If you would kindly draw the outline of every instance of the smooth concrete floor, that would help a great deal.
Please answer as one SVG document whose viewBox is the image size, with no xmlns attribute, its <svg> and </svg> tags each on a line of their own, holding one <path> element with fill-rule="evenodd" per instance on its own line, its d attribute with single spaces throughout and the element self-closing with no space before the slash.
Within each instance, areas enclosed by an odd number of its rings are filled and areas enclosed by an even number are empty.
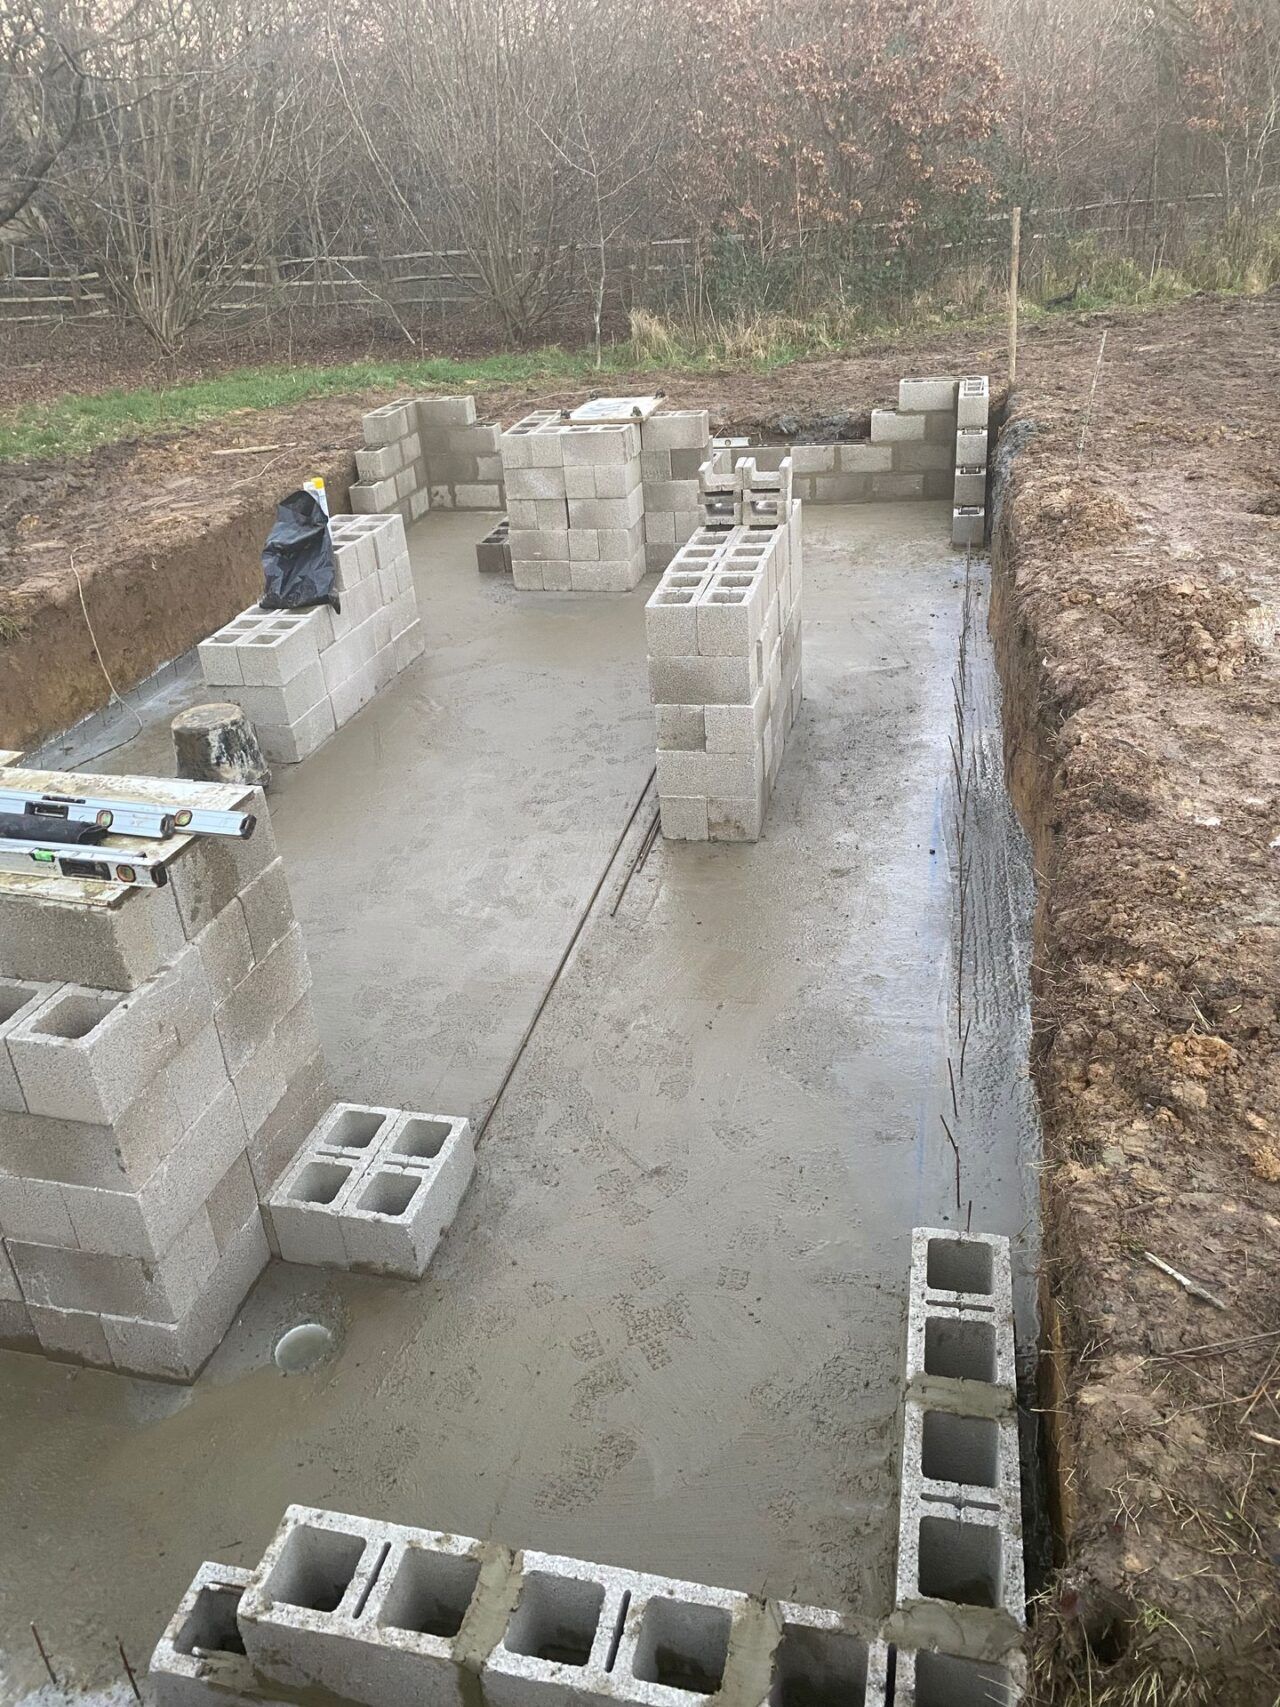
<svg viewBox="0 0 1280 1707">
<path fill-rule="evenodd" d="M 600 893 L 485 1131 L 475 1184 L 420 1286 L 274 1264 L 198 1384 L 186 1390 L 0 1353 L 0 1701 L 15 1701 L 45 1678 L 28 1629 L 34 1619 L 62 1677 L 101 1687 L 120 1679 L 116 1636 L 139 1665 L 202 1559 L 253 1564 L 290 1500 L 427 1525 L 852 1610 L 870 1627 L 889 1610 L 896 1521 L 896 1456 L 910 1227 L 962 1224 L 1014 1234 L 1025 1320 L 1034 1255 L 1038 1135 L 1027 1069 L 1031 867 L 1004 790 L 982 566 L 975 563 L 963 706 L 965 965 L 958 969 L 960 822 L 952 753 L 966 566 L 947 546 L 944 505 L 811 508 L 807 515 L 803 703 L 761 842 L 737 847 L 656 843 L 627 881 L 653 813 L 641 588 L 628 597 L 523 595 L 473 568 L 484 517 L 429 517 L 411 539 L 428 654 L 272 793 L 272 813 L 313 967 L 317 1012 L 336 1087 L 353 1098 L 485 1116 L 598 883 Z M 307 1317 L 334 1327 L 340 1351 L 312 1374 L 282 1378 L 269 1357 L 278 1332 Z M 169 771 L 163 719 L 97 768 Z M 960 1210 L 944 1116 L 961 1152 Z"/>
</svg>

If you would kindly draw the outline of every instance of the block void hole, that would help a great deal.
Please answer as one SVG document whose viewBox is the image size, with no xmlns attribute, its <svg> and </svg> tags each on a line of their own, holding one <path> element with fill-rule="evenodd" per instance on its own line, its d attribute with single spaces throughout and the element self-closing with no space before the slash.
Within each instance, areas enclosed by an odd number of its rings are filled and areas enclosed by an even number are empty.
<svg viewBox="0 0 1280 1707">
<path fill-rule="evenodd" d="M 36 993 L 35 986 L 11 985 L 7 987 L 0 987 L 0 1025 L 7 1023 L 24 1007 L 29 1003 Z"/>
<path fill-rule="evenodd" d="M 446 1640 L 457 1636 L 479 1581 L 480 1565 L 476 1559 L 410 1546 L 404 1551 L 378 1619 L 381 1626 L 417 1632 Z"/>
<path fill-rule="evenodd" d="M 993 1323 L 931 1316 L 926 1321 L 925 1332 L 924 1365 L 926 1374 L 994 1383 L 997 1374 L 995 1329 Z"/>
<path fill-rule="evenodd" d="M 915 1707 L 1011 1707 L 1014 1697 L 1008 1671 L 999 1666 L 921 1650 L 915 1656 Z"/>
<path fill-rule="evenodd" d="M 423 1160 L 435 1158 L 440 1152 L 452 1129 L 450 1122 L 417 1117 L 412 1117 L 405 1120 L 390 1147 L 390 1153 Z"/>
<path fill-rule="evenodd" d="M 364 1538 L 336 1531 L 301 1526 L 290 1533 L 280 1556 L 267 1578 L 263 1588 L 269 1600 L 322 1612 L 332 1612 L 339 1606 L 359 1566 L 365 1547 Z"/>
<path fill-rule="evenodd" d="M 180 1629 L 174 1645 L 177 1651 L 185 1655 L 218 1652 L 244 1655 L 245 1650 L 235 1616 L 243 1593 L 242 1588 L 227 1586 L 206 1586 L 199 1591 L 194 1605 Z"/>
<path fill-rule="evenodd" d="M 983 1242 L 958 1239 L 928 1240 L 926 1283 L 932 1289 L 989 1295 L 993 1289 L 993 1254 L 991 1246 Z"/>
<path fill-rule="evenodd" d="M 337 1147 L 361 1149 L 366 1148 L 372 1143 L 386 1122 L 387 1115 L 353 1109 L 344 1109 L 336 1116 L 326 1134 L 324 1141 Z"/>
<path fill-rule="evenodd" d="M 303 1168 L 292 1185 L 289 1195 L 292 1200 L 320 1205 L 333 1203 L 350 1178 L 351 1170 L 339 1163 L 314 1161 Z"/>
<path fill-rule="evenodd" d="M 415 1178 L 393 1173 L 378 1173 L 359 1197 L 358 1210 L 395 1218 L 403 1216 L 423 1183 L 422 1177 Z"/>
<path fill-rule="evenodd" d="M 569 1666 L 582 1667 L 588 1662 L 597 1633 L 605 1592 L 602 1584 L 534 1571 L 525 1577 L 519 1601 L 504 1638 L 504 1646 L 511 1652 Z"/>
<path fill-rule="evenodd" d="M 731 1626 L 730 1613 L 720 1608 L 657 1597 L 646 1605 L 632 1665 L 633 1675 L 638 1679 L 697 1694 L 714 1694 L 723 1678 Z"/>
<path fill-rule="evenodd" d="M 967 1523 L 953 1518 L 927 1517 L 921 1519 L 919 1534 L 918 1579 L 920 1594 L 958 1604 L 997 1608 L 1001 1602 L 1002 1579 L 1000 1533 L 993 1525 Z"/>
<path fill-rule="evenodd" d="M 847 1632 L 820 1630 L 784 1623 L 782 1636 L 774 1661 L 774 1679 L 768 1698 L 768 1707 L 846 1707 L 849 1702 L 861 1702 L 866 1689 L 867 1667 L 867 1644 Z"/>
<path fill-rule="evenodd" d="M 939 1411 L 926 1411 L 923 1418 L 921 1466 L 924 1476 L 930 1479 L 994 1488 L 998 1482 L 999 1426 L 993 1419 L 957 1415 Z"/>
<path fill-rule="evenodd" d="M 87 1038 L 103 1021 L 119 1001 L 120 997 L 96 996 L 85 992 L 68 994 L 60 998 L 55 998 L 32 1024 L 31 1030 L 36 1034 L 52 1036 L 71 1041 Z"/>
</svg>

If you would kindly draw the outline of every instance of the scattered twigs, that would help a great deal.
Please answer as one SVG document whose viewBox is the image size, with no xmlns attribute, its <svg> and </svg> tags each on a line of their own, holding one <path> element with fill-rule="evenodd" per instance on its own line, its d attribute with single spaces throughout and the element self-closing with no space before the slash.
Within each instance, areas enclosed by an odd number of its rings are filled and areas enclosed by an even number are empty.
<svg viewBox="0 0 1280 1707">
<path fill-rule="evenodd" d="M 1183 1287 L 1190 1294 L 1220 1309 L 1226 1310 L 1230 1307 L 1216 1295 L 1158 1257 L 1148 1250 L 1142 1250 L 1142 1256 L 1151 1264 Z"/>
</svg>

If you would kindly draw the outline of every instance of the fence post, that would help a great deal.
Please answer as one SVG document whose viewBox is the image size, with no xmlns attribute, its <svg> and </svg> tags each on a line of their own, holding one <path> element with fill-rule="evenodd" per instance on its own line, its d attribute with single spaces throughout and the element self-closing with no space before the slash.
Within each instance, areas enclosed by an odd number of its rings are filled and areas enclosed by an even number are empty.
<svg viewBox="0 0 1280 1707">
<path fill-rule="evenodd" d="M 1010 268 L 1008 318 L 1008 381 L 1011 393 L 1016 383 L 1017 369 L 1018 316 L 1021 221 L 1022 209 L 1020 205 L 1012 208 L 1010 227 Z"/>
</svg>

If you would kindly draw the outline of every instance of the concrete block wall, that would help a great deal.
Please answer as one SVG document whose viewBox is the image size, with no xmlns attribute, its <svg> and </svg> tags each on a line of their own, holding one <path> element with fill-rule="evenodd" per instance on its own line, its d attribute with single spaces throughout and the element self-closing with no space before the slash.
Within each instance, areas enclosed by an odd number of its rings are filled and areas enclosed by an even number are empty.
<svg viewBox="0 0 1280 1707">
<path fill-rule="evenodd" d="M 986 375 L 968 376 L 959 382 L 955 463 L 955 478 L 952 541 L 957 546 L 981 547 L 985 537 L 986 516 L 985 512 L 989 438 L 989 382 Z"/>
<path fill-rule="evenodd" d="M 330 520 L 340 611 L 323 605 L 302 611 L 267 611 L 253 605 L 198 647 L 203 680 L 221 697 L 240 704 L 254 726 L 265 757 L 272 763 L 297 763 L 307 757 L 425 649 L 402 519 L 397 515 L 337 516 Z"/>
<path fill-rule="evenodd" d="M 698 470 L 711 454 L 710 418 L 707 410 L 654 413 L 640 422 L 642 484 L 643 488 L 646 568 L 665 570 L 676 550 L 702 525 Z"/>
<path fill-rule="evenodd" d="M 279 1254 L 287 1262 L 369 1270 L 414 1279 L 422 1277 L 446 1228 L 452 1223 L 475 1169 L 474 1143 L 469 1122 L 464 1118 L 340 1102 L 331 1106 L 269 1198 L 267 1214 Z"/>
<path fill-rule="evenodd" d="M 501 510 L 504 505 L 498 426 L 477 423 L 474 397 L 469 396 L 402 399 L 365 414 L 361 423 L 366 447 L 356 453 L 358 481 L 349 488 L 352 510 L 357 513 L 398 515 L 407 525 L 422 518 L 429 508 Z"/>
<path fill-rule="evenodd" d="M 1025 1622 L 1019 1451 L 1009 1244 L 1002 1237 L 924 1228 L 913 1232 L 910 1286 L 895 1610 L 890 1629 L 902 1650 L 927 1647 L 918 1637 L 938 1630 L 940 1617 L 953 1634 L 950 1655 L 918 1658 L 916 1701 L 952 1698 L 935 1692 L 947 1678 L 983 1680 L 980 1663 L 1001 1662 L 1018 1651 Z M 1015 1700 L 1021 1674 L 1015 1664 L 996 1666 L 1005 1699 Z"/>
<path fill-rule="evenodd" d="M 258 1566 L 247 1576 L 204 1565 L 152 1657 L 150 1676 L 160 1707 L 191 1707 L 216 1700 L 218 1688 L 245 1688 L 244 1666 L 256 1677 L 255 1698 L 316 1692 L 366 1707 L 461 1702 L 478 1693 L 492 1707 L 700 1707 L 722 1693 L 740 1702 L 837 1701 L 844 1707 L 884 1703 L 888 1672 L 886 1648 L 835 1612 L 467 1537 L 291 1505 Z"/>
<path fill-rule="evenodd" d="M 501 435 L 512 575 L 517 589 L 553 591 L 627 591 L 636 586 L 645 573 L 646 561 L 640 426 L 633 423 L 601 425 L 570 421 L 553 412 L 538 412 L 522 419 Z"/>
<path fill-rule="evenodd" d="M 645 608 L 648 663 L 657 737 L 657 781 L 663 834 L 671 840 L 757 840 L 801 697 L 801 599 L 803 579 L 800 504 L 788 501 L 786 522 L 766 527 L 702 528 L 678 551 Z"/>
<path fill-rule="evenodd" d="M 168 886 L 156 889 L 73 882 L 0 886 L 0 1321 L 8 1343 L 105 1368 L 189 1380 L 216 1346 L 271 1252 L 259 1207 L 331 1098 L 310 997 L 310 973 L 261 791 L 165 781 L 166 797 L 257 814 L 251 840 L 183 838 L 168 866 Z M 7 786 L 154 799 L 156 781 L 12 770 L 3 771 Z"/>
</svg>

